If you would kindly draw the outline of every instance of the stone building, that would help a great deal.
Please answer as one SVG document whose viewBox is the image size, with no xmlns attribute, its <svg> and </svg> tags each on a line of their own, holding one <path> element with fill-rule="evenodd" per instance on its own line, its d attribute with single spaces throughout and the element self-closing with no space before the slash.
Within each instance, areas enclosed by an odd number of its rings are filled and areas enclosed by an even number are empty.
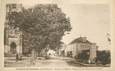
<svg viewBox="0 0 115 71">
<path fill-rule="evenodd" d="M 20 12 L 22 9 L 21 10 L 22 6 L 21 4 L 7 4 L 6 7 L 6 18 L 4 28 L 4 53 L 6 54 L 15 55 L 16 53 L 21 54 L 22 54 L 22 33 L 19 28 L 16 28 L 11 24 L 15 22 L 14 21 L 13 19 L 9 21 L 9 19 L 10 19 L 12 18 L 8 17 L 9 14 L 13 14 L 17 12 Z"/>
<path fill-rule="evenodd" d="M 85 53 L 89 55 L 89 60 L 93 62 L 94 62 L 94 61 L 96 57 L 96 52 L 98 48 L 96 45 L 96 43 L 92 43 L 89 41 L 88 41 L 86 37 L 80 37 L 74 40 L 66 47 L 65 52 L 65 56 L 68 56 L 72 57 L 79 56 L 77 55 L 83 52 L 87 52 Z"/>
</svg>

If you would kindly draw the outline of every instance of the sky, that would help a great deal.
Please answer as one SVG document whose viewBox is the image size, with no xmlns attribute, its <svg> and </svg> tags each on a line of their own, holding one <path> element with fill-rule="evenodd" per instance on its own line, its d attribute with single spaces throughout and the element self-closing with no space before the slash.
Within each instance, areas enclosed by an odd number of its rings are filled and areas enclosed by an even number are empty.
<svg viewBox="0 0 115 71">
<path fill-rule="evenodd" d="M 70 34 L 67 35 L 63 37 L 63 41 L 68 44 L 69 43 L 76 38 L 81 36 L 82 37 L 87 37 L 88 40 L 92 42 L 97 43 L 97 45 L 101 48 L 99 48 L 100 50 L 107 49 L 107 50 L 110 49 L 110 45 L 107 40 L 107 33 L 110 33 L 110 9 L 108 5 L 100 5 L 102 4 L 96 5 L 97 4 L 93 5 L 84 5 L 86 4 L 80 5 L 80 4 L 78 5 L 73 5 L 69 6 L 69 5 L 62 7 L 69 17 L 70 17 L 72 29 L 70 33 Z"/>
<path fill-rule="evenodd" d="M 100 50 L 104 50 L 104 49 L 108 50 L 110 49 L 110 45 L 107 40 L 107 35 L 105 34 L 110 33 L 110 9 L 109 5 L 105 4 L 62 4 L 61 2 L 59 3 L 58 4 L 58 5 L 67 16 L 68 17 L 70 17 L 70 22 L 72 27 L 72 31 L 71 29 L 70 34 L 66 34 L 65 37 L 64 35 L 62 41 L 66 44 L 68 44 L 73 40 L 81 36 L 82 37 L 87 37 L 88 40 L 94 43 L 98 43 L 96 44 L 98 45 Z M 35 5 L 40 3 L 40 0 L 21 0 L 23 1 L 19 0 L 21 1 L 17 3 L 22 3 L 25 8 L 31 7 Z M 48 3 L 51 3 L 52 1 L 53 0 L 49 0 Z M 44 3 L 43 1 L 42 3 Z"/>
</svg>

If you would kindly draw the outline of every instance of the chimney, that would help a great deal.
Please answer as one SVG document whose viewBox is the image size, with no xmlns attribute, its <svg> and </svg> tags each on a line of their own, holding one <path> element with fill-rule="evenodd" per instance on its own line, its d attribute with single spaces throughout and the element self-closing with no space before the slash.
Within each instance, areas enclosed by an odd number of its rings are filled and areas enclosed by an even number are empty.
<svg viewBox="0 0 115 71">
<path fill-rule="evenodd" d="M 87 37 L 82 37 L 83 42 L 86 42 L 87 41 Z"/>
</svg>

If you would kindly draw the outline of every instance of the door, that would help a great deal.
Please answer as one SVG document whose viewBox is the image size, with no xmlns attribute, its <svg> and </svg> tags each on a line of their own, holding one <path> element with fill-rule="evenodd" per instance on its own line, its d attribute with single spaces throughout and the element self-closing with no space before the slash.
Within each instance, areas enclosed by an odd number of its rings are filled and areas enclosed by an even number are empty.
<svg viewBox="0 0 115 71">
<path fill-rule="evenodd" d="M 16 54 L 16 48 L 17 46 L 15 42 L 11 42 L 10 47 L 10 51 L 12 54 Z"/>
</svg>

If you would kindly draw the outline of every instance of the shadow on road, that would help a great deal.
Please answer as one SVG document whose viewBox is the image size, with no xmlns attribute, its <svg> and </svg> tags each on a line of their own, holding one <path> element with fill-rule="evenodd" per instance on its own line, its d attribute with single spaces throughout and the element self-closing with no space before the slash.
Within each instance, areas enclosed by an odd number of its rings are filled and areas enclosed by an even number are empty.
<svg viewBox="0 0 115 71">
<path fill-rule="evenodd" d="M 66 63 L 67 61 L 68 65 L 76 67 L 110 67 L 110 64 L 106 65 L 98 64 L 87 64 L 78 62 L 74 60 L 67 60 Z"/>
</svg>

